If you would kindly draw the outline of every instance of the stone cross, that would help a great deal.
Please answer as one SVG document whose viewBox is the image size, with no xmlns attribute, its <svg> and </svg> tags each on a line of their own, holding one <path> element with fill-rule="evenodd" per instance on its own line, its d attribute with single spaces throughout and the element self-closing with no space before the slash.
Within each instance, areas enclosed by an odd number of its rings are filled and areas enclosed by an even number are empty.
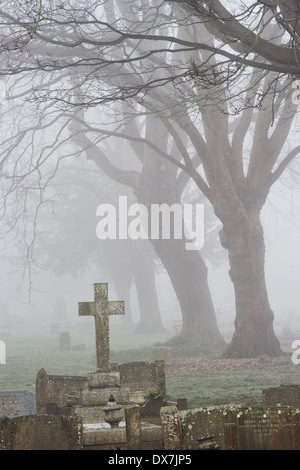
<svg viewBox="0 0 300 470">
<path fill-rule="evenodd" d="M 97 371 L 102 372 L 106 372 L 110 370 L 110 356 L 109 323 L 109 315 L 119 315 L 125 313 L 124 301 L 108 301 L 108 283 L 102 283 L 100 284 L 94 284 L 94 302 L 79 302 L 79 316 L 95 316 L 96 353 L 97 367 Z"/>
</svg>

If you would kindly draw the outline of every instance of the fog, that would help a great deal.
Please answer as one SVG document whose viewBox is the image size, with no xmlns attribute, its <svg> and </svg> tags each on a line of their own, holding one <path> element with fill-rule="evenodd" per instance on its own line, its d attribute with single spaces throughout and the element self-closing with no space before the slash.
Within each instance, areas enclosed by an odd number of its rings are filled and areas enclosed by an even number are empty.
<svg viewBox="0 0 300 470">
<path fill-rule="evenodd" d="M 62 258 L 60 270 L 63 274 L 58 274 L 51 268 L 51 262 L 33 273 L 30 286 L 23 276 L 24 257 L 13 245 L 4 238 L 1 242 L 1 279 L 0 286 L 1 308 L 0 316 L 3 334 L 7 335 L 7 323 L 9 323 L 9 335 L 16 337 L 25 335 L 32 337 L 50 334 L 50 323 L 60 322 L 62 329 L 67 328 L 71 329 L 83 322 L 78 316 L 78 301 L 93 301 L 93 283 L 108 282 L 110 299 L 118 299 L 118 294 L 108 268 L 96 263 L 91 262 L 77 272 L 65 272 L 66 267 Z M 265 231 L 266 249 L 266 277 L 271 306 L 275 316 L 274 326 L 279 338 L 286 326 L 291 327 L 295 336 L 300 332 L 299 316 L 300 304 L 299 288 L 300 246 L 300 226 L 299 213 L 300 195 L 297 189 L 291 189 L 279 183 L 272 193 L 263 211 L 262 218 Z M 222 256 L 221 265 L 215 266 L 208 260 L 207 264 L 210 287 L 216 312 L 217 319 L 221 332 L 228 342 L 234 330 L 235 308 L 233 286 L 228 273 L 229 267 L 226 252 L 219 246 Z M 179 304 L 166 270 L 160 265 L 155 277 L 158 300 L 163 324 L 171 336 L 179 333 L 182 318 Z M 125 302 L 125 312 L 130 309 L 134 323 L 127 331 L 133 334 L 140 319 L 140 310 L 134 281 L 130 288 L 130 302 Z M 94 238 L 94 249 L 105 250 L 105 242 L 97 240 L 95 218 L 91 218 L 91 223 L 88 231 Z M 81 231 L 82 219 L 74 220 L 73 232 Z M 108 246 L 112 256 L 119 241 L 114 239 Z M 58 240 L 52 256 L 60 256 L 62 248 Z M 111 319 L 112 334 L 121 321 L 120 319 Z M 60 204 L 55 205 L 55 219 L 59 219 Z M 96 212 L 96 204 L 88 209 L 90 215 Z M 60 309 L 55 306 L 63 301 L 65 305 Z M 90 235 L 85 242 L 83 234 L 82 243 L 90 243 Z M 143 333 L 148 336 L 148 330 L 144 329 Z M 209 240 L 205 238 L 204 248 Z M 91 320 L 91 333 L 93 332 L 93 324 Z M 126 264 L 124 268 L 126 274 Z"/>
<path fill-rule="evenodd" d="M 166 27 L 164 16 L 153 15 L 157 8 L 150 3 L 146 8 L 121 2 L 79 5 L 45 2 L 43 14 L 31 28 L 41 28 L 41 33 L 26 40 L 19 36 L 19 25 L 8 1 L 3 36 L 10 41 L 3 53 L 3 73 L 0 121 L 1 157 L 0 255 L 1 259 L 0 312 L 2 334 L 37 336 L 50 334 L 51 324 L 60 323 L 63 329 L 80 328 L 85 320 L 78 318 L 78 302 L 93 301 L 95 283 L 108 283 L 110 300 L 125 300 L 125 319 L 111 318 L 111 330 L 153 337 L 167 331 L 170 337 L 178 335 L 188 341 L 220 347 L 230 342 L 236 325 L 234 342 L 226 357 L 251 357 L 258 354 L 281 355 L 281 350 L 272 326 L 279 337 L 287 327 L 298 335 L 300 229 L 299 210 L 300 198 L 296 152 L 299 139 L 297 102 L 291 77 L 264 70 L 256 64 L 239 69 L 236 62 L 225 63 L 202 45 L 215 40 L 200 22 L 192 34 L 188 26 L 193 15 L 176 4 L 174 21 Z M 270 33 L 273 41 L 287 40 L 274 19 L 266 22 L 265 34 Z M 152 207 L 174 210 L 173 218 L 165 219 L 162 211 L 156 221 L 152 217 Z M 33 21 L 31 10 L 25 5 L 22 11 L 29 23 Z M 126 201 L 126 209 L 116 209 L 121 195 Z M 163 2 L 164 15 L 171 15 L 171 6 Z M 251 10 L 248 20 L 255 25 L 257 20 Z M 195 47 L 191 33 L 203 48 Z M 95 19 L 91 24 L 85 20 L 93 14 Z M 132 36 L 121 33 L 124 27 Z M 120 40 L 125 49 L 117 48 Z M 65 25 L 73 24 L 74 32 Z"/>
</svg>

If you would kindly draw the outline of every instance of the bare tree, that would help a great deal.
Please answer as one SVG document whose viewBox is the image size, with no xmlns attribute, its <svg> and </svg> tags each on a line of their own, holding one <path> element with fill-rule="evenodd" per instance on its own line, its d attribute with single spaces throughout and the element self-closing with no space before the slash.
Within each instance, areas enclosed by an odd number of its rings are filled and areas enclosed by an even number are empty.
<svg viewBox="0 0 300 470">
<path fill-rule="evenodd" d="M 296 109 L 291 100 L 291 76 L 296 77 L 299 72 L 298 59 L 298 2 L 253 2 L 248 7 L 235 3 L 226 9 L 227 2 L 169 1 L 130 2 L 121 0 L 99 6 L 97 2 L 55 2 L 27 10 L 22 9 L 22 18 L 9 7 L 0 10 L 4 22 L 3 75 L 18 77 L 13 90 L 28 93 L 28 80 L 32 79 L 31 98 L 40 114 L 40 126 L 62 126 L 56 133 L 53 146 L 34 161 L 30 159 L 30 173 L 40 169 L 51 156 L 66 129 L 67 121 L 74 121 L 74 109 L 86 109 L 84 119 L 79 120 L 85 135 L 96 136 L 89 141 L 98 144 L 111 135 L 125 138 L 131 142 L 140 142 L 177 167 L 178 178 L 191 177 L 211 203 L 223 226 L 220 237 L 222 245 L 229 251 L 230 275 L 234 285 L 236 301 L 236 329 L 232 342 L 225 353 L 226 357 L 250 357 L 265 353 L 273 357 L 282 353 L 273 329 L 273 313 L 269 304 L 264 273 L 265 248 L 260 213 L 271 187 L 298 154 L 299 146 L 290 150 L 285 145 Z M 156 116 L 168 136 L 168 146 L 163 151 L 154 136 L 125 134 L 119 125 L 149 114 Z M 25 147 L 28 137 L 37 131 L 27 127 L 19 137 L 18 147 Z M 23 40 L 22 54 L 12 52 L 7 56 L 8 45 Z M 121 104 L 125 99 L 131 111 L 125 118 Z M 135 172 L 128 170 L 126 176 L 134 179 Z M 171 141 L 176 148 L 176 157 L 170 145 Z M 103 111 L 102 105 L 112 106 Z M 3 161 L 8 156 L 3 150 Z"/>
<path fill-rule="evenodd" d="M 151 204 L 158 204 L 167 203 L 171 206 L 182 202 L 182 194 L 189 179 L 183 176 L 177 177 L 177 166 L 167 160 L 160 154 L 164 151 L 167 156 L 167 146 L 169 135 L 165 128 L 161 133 L 161 124 L 150 115 L 145 118 L 145 133 L 147 142 L 152 142 L 159 138 L 160 150 L 145 148 L 141 143 L 144 139 L 139 125 L 132 119 L 125 125 L 123 131 L 108 133 L 113 137 L 126 141 L 126 136 L 135 136 L 131 144 L 127 146 L 126 157 L 128 162 L 130 155 L 133 151 L 139 162 L 140 169 L 130 172 L 124 164 L 120 166 L 120 157 L 114 165 L 113 151 L 104 153 L 97 144 L 98 138 L 103 139 L 103 132 L 96 133 L 98 137 L 92 141 L 86 136 L 90 133 L 85 131 L 86 124 L 82 109 L 74 115 L 74 120 L 69 127 L 72 131 L 71 138 L 85 153 L 88 160 L 92 160 L 112 179 L 127 186 L 132 189 L 138 202 L 146 206 L 151 213 Z M 214 308 L 208 283 L 207 269 L 204 260 L 199 252 L 187 252 L 185 248 L 186 239 L 182 238 L 178 240 L 173 239 L 167 240 L 151 240 L 153 246 L 169 276 L 181 308 L 182 318 L 181 338 L 197 340 L 198 344 L 216 346 L 224 346 L 224 342 L 217 325 Z M 145 299 L 140 302 L 148 304 L 147 293 L 149 286 L 144 281 L 143 288 L 139 291 Z M 136 278 L 140 286 L 143 281 L 145 275 L 141 270 Z M 156 318 L 150 312 L 148 321 L 153 322 Z M 173 150 L 173 157 L 177 149 Z"/>
</svg>

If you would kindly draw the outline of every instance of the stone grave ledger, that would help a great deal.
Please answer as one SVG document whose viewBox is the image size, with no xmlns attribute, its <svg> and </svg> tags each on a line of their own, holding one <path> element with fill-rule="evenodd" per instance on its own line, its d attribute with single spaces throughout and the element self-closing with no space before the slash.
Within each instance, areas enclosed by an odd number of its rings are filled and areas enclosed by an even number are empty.
<svg viewBox="0 0 300 470">
<path fill-rule="evenodd" d="M 236 445 L 239 450 L 300 450 L 300 411 L 291 408 L 277 407 L 262 407 L 251 409 L 242 409 L 237 415 L 235 427 L 236 427 Z"/>
<path fill-rule="evenodd" d="M 14 390 L 10 391 L 0 391 L 0 417 L 5 417 L 12 418 L 20 416 L 34 415 L 36 412 L 36 398 L 34 393 L 24 390 Z"/>
<path fill-rule="evenodd" d="M 166 407 L 161 409 L 161 417 L 163 428 L 165 450 L 196 450 L 210 445 L 213 449 L 216 444 L 220 450 L 300 450 L 300 410 L 289 407 L 264 407 L 244 408 L 234 405 L 224 405 L 217 407 L 210 407 L 178 412 L 177 407 Z"/>
</svg>

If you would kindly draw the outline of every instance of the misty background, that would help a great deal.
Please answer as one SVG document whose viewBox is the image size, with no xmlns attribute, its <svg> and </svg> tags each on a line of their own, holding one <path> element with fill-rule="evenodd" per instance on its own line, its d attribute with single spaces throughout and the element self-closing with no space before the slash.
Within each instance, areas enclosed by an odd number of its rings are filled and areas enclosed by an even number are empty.
<svg viewBox="0 0 300 470">
<path fill-rule="evenodd" d="M 53 202 L 53 210 L 46 210 L 41 225 L 46 227 L 46 235 L 51 234 L 52 244 L 46 243 L 43 231 L 37 238 L 37 252 L 42 259 L 45 249 L 49 251 L 44 264 L 33 269 L 29 285 L 24 266 L 25 262 L 21 236 L 5 237 L 0 241 L 1 250 L 0 285 L 0 319 L 1 331 L 0 338 L 5 340 L 6 335 L 16 337 L 25 335 L 32 336 L 49 335 L 52 323 L 59 323 L 61 330 L 79 332 L 84 322 L 89 334 L 93 336 L 94 328 L 93 318 L 84 319 L 78 317 L 78 301 L 93 301 L 93 283 L 109 282 L 109 300 L 125 300 L 118 297 L 109 263 L 119 253 L 131 249 L 132 241 L 121 241 L 117 240 L 101 241 L 96 237 L 96 209 L 98 204 L 112 201 L 90 193 L 89 188 L 78 184 L 76 192 L 72 189 L 74 200 L 68 198 L 68 191 L 61 191 L 62 186 L 66 187 L 67 174 L 62 170 L 53 184 L 59 195 Z M 284 177 L 273 187 L 262 214 L 262 220 L 265 231 L 266 249 L 266 276 L 271 305 L 275 315 L 274 327 L 279 339 L 288 326 L 293 331 L 294 340 L 300 333 L 300 321 L 299 317 L 300 303 L 299 285 L 300 253 L 300 193 L 295 182 L 295 175 L 288 170 Z M 207 254 L 206 259 L 209 272 L 209 283 L 213 298 L 219 328 L 226 341 L 230 340 L 234 327 L 235 312 L 233 287 L 228 274 L 229 269 L 226 252 L 220 245 L 217 238 L 206 232 L 204 248 L 200 251 Z M 180 309 L 175 293 L 165 269 L 156 257 L 156 272 L 155 279 L 158 299 L 163 325 L 171 337 L 180 331 L 181 316 Z M 135 285 L 132 281 L 130 288 L 130 299 L 125 302 L 125 316 L 130 311 L 134 323 L 124 331 L 133 334 L 140 319 L 140 312 Z M 82 250 L 83 245 L 89 247 L 93 242 L 93 250 L 106 253 L 106 261 L 96 261 L 87 250 Z M 119 318 L 110 318 L 112 337 L 124 320 Z M 80 166 L 95 174 L 94 165 L 85 161 L 83 156 Z M 126 274 L 128 260 L 124 259 L 122 262 L 123 282 L 127 284 Z M 205 227 L 207 227 L 207 213 L 212 217 L 210 206 L 205 204 Z M 216 266 L 210 252 L 212 247 L 218 252 Z M 71 209 L 79 206 L 79 200 L 82 208 L 73 214 Z M 115 184 L 116 188 L 124 195 L 124 187 Z M 149 331 L 145 329 L 141 332 L 147 335 Z M 143 244 L 152 245 L 147 241 L 142 241 Z M 72 221 L 71 231 L 67 226 Z"/>
<path fill-rule="evenodd" d="M 282 353 L 272 330 L 273 310 L 275 315 L 274 328 L 279 337 L 290 327 L 295 340 L 300 332 L 298 321 L 299 299 L 299 212 L 300 198 L 297 161 L 276 182 L 289 159 L 290 148 L 295 149 L 299 135 L 297 105 L 291 99 L 291 78 L 256 70 L 239 75 L 235 64 L 224 85 L 223 78 L 227 64 L 219 68 L 214 56 L 197 48 L 176 49 L 176 40 L 205 42 L 210 37 L 203 24 L 195 23 L 190 11 L 174 6 L 175 23 L 167 32 L 176 39 L 167 46 L 163 35 L 165 19 L 151 3 L 135 17 L 131 2 L 80 3 L 74 12 L 73 3 L 45 3 L 42 17 L 40 7 L 36 5 L 36 19 L 27 3 L 22 12 L 37 35 L 28 34 L 28 25 L 19 33 L 19 22 L 9 1 L 3 33 L 14 46 L 3 54 L 3 77 L 7 86 L 7 99 L 1 104 L 2 174 L 1 185 L 0 272 L 0 339 L 21 335 L 41 337 L 52 332 L 54 323 L 62 331 L 95 333 L 93 319 L 78 318 L 78 302 L 93 301 L 93 283 L 109 283 L 109 300 L 125 300 L 126 318 L 111 318 L 111 331 L 155 337 L 159 333 L 178 335 L 183 314 L 185 340 L 221 342 L 221 335 L 230 343 L 236 317 L 239 331 L 229 357 L 249 357 L 265 352 L 275 356 Z M 184 252 L 183 243 L 138 241 L 99 240 L 96 235 L 96 209 L 102 203 L 117 204 L 119 195 L 127 195 L 130 203 L 205 203 L 205 242 L 200 254 Z M 120 50 L 114 28 L 103 28 L 103 18 L 121 28 L 144 35 L 144 40 L 133 45 L 129 36 Z M 237 305 L 235 309 L 233 285 L 229 276 L 228 256 L 219 241 L 220 220 L 223 225 L 222 245 L 229 251 Z M 276 18 L 270 23 L 263 12 L 267 32 L 275 42 L 278 32 Z M 261 206 L 266 250 L 266 291 L 264 281 L 264 242 L 260 222 Z M 164 84 L 148 89 L 154 76 L 159 82 L 164 73 L 170 78 Z M 173 20 L 173 5 L 165 5 L 165 14 Z M 161 41 L 146 42 L 151 33 L 161 35 Z M 92 14 L 97 19 L 89 24 L 84 19 Z M 248 21 L 258 21 L 252 11 Z M 202 71 L 203 60 L 210 68 Z M 210 293 L 206 283 L 207 265 Z M 148 58 L 148 45 L 154 49 Z"/>
</svg>

